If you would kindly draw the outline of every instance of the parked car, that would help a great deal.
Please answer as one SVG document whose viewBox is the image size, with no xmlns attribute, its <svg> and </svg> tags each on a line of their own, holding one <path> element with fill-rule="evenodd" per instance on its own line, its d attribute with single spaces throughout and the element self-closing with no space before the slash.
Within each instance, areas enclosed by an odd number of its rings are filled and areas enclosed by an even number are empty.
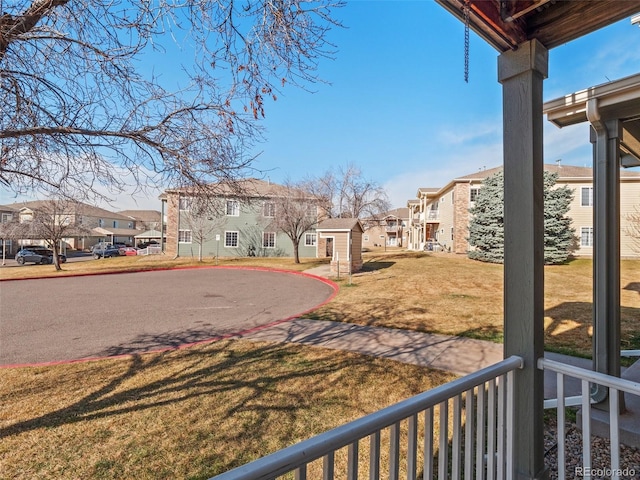
<svg viewBox="0 0 640 480">
<path fill-rule="evenodd" d="M 34 246 L 31 248 L 23 248 L 15 254 L 15 260 L 21 265 L 26 263 L 45 264 L 49 264 L 53 263 L 53 251 L 44 247 Z M 60 263 L 65 263 L 67 259 L 64 254 L 59 254 L 59 259 Z"/>
<path fill-rule="evenodd" d="M 104 246 L 98 245 L 94 245 L 92 251 L 94 259 L 114 257 L 120 255 L 118 248 L 110 244 Z"/>
<path fill-rule="evenodd" d="M 152 240 L 147 242 L 142 242 L 138 244 L 138 248 L 141 249 L 148 248 L 146 247 L 153 246 L 158 246 L 160 245 L 159 242 L 155 241 L 156 240 Z"/>
<path fill-rule="evenodd" d="M 139 250 L 133 247 L 125 247 L 123 248 L 119 248 L 119 254 L 122 256 L 136 256 L 138 251 Z"/>
</svg>

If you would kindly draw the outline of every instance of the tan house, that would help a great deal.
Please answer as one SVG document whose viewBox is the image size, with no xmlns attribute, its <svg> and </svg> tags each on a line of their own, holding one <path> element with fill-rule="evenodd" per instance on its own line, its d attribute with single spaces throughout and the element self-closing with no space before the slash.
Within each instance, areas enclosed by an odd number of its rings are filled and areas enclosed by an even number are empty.
<svg viewBox="0 0 640 480">
<path fill-rule="evenodd" d="M 386 212 L 375 217 L 369 217 L 361 221 L 364 229 L 362 247 L 376 247 L 380 246 L 401 247 L 405 247 L 408 242 L 408 233 L 409 213 L 410 209 L 406 207 L 402 207 Z"/>
<path fill-rule="evenodd" d="M 80 225 L 89 233 L 82 235 L 66 237 L 62 249 L 83 250 L 89 249 L 93 245 L 101 241 L 113 243 L 118 242 L 133 244 L 135 234 L 140 233 L 136 228 L 136 222 L 132 218 L 94 206 L 77 202 L 71 211 L 57 214 L 61 217 L 59 221 Z M 38 210 L 51 211 L 51 200 L 38 200 L 36 201 L 22 202 L 3 207 L 5 209 L 13 209 L 12 221 L 24 222 L 30 221 Z M 20 245 L 31 244 L 46 244 L 45 239 L 37 239 L 33 238 L 14 240 L 13 250 L 18 249 Z"/>
<path fill-rule="evenodd" d="M 421 250 L 428 246 L 448 252 L 464 254 L 470 249 L 467 239 L 470 216 L 469 209 L 473 204 L 484 179 L 500 171 L 503 167 L 496 167 L 454 179 L 442 188 L 420 188 L 417 193 L 418 199 L 409 201 L 410 215 L 410 239 L 408 248 L 412 250 Z M 575 192 L 568 214 L 578 237 L 578 249 L 574 254 L 580 256 L 591 256 L 593 252 L 593 174 L 592 168 L 564 165 L 544 165 L 545 170 L 558 173 L 557 186 L 567 185 Z M 629 234 L 629 216 L 640 207 L 640 172 L 621 168 L 620 176 L 621 206 L 621 257 L 638 257 L 640 253 L 634 250 L 634 240 Z"/>
<path fill-rule="evenodd" d="M 362 243 L 364 228 L 358 219 L 350 218 L 331 218 L 321 221 L 316 229 L 318 236 L 317 254 L 318 258 L 331 257 L 331 272 L 339 274 L 342 273 L 346 274 L 360 271 L 362 267 Z"/>
</svg>

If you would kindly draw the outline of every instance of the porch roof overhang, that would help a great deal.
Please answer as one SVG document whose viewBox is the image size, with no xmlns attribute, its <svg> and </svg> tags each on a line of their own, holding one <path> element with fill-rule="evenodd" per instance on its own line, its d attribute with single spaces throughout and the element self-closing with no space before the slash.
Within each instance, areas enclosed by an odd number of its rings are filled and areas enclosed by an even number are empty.
<svg viewBox="0 0 640 480">
<path fill-rule="evenodd" d="M 470 28 L 496 49 L 501 52 L 517 49 L 519 45 L 529 40 L 536 39 L 548 49 L 556 47 L 639 12 L 640 6 L 638 2 L 632 1 L 606 0 L 578 1 L 533 0 L 435 0 L 460 20 L 465 22 L 465 4 L 468 8 Z"/>
<path fill-rule="evenodd" d="M 561 128 L 567 126 L 591 121 L 596 117 L 603 120 L 620 120 L 622 129 L 620 141 L 621 163 L 623 167 L 640 166 L 640 73 L 622 79 L 579 91 L 545 103 L 542 109 L 549 121 Z"/>
</svg>

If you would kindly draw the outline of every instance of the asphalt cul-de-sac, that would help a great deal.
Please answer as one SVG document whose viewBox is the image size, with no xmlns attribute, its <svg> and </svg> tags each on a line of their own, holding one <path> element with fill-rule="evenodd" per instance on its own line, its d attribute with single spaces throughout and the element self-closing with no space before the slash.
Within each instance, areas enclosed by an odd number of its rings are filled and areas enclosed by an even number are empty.
<svg viewBox="0 0 640 480">
<path fill-rule="evenodd" d="M 277 271 L 225 268 L 190 269 L 8 281 L 0 283 L 0 365 L 14 365 L 55 362 L 146 352 L 181 346 L 255 329 L 301 314 L 325 302 L 335 294 L 334 286 L 314 276 Z"/>
</svg>

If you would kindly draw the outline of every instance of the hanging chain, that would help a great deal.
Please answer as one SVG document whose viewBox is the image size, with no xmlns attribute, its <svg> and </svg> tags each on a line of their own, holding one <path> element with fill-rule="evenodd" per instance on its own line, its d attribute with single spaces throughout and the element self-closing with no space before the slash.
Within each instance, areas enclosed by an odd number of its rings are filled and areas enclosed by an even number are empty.
<svg viewBox="0 0 640 480">
<path fill-rule="evenodd" d="M 464 79 L 467 84 L 469 81 L 469 25 L 470 21 L 469 19 L 470 13 L 469 2 L 470 1 L 466 0 L 463 7 L 464 21 Z"/>
</svg>

